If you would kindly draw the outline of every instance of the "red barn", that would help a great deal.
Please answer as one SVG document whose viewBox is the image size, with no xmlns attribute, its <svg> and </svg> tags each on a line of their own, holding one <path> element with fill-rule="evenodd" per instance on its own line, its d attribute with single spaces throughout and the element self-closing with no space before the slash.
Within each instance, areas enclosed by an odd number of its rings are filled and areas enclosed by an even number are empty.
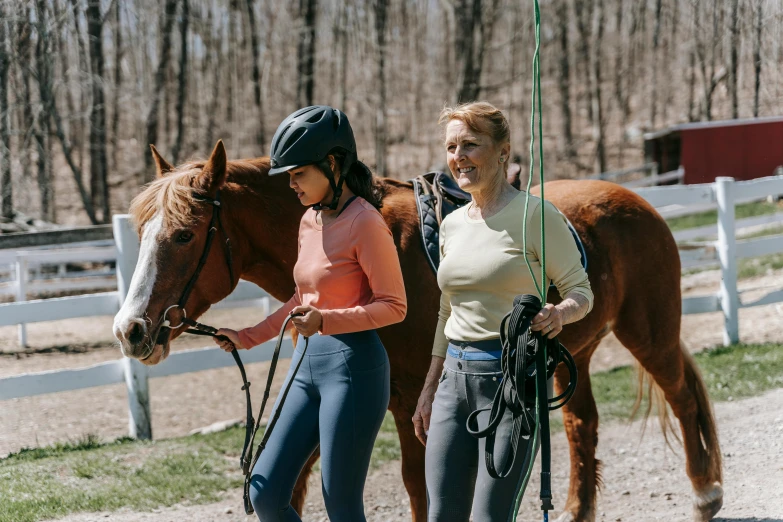
<svg viewBox="0 0 783 522">
<path fill-rule="evenodd" d="M 713 182 L 717 176 L 730 176 L 740 181 L 773 175 L 776 168 L 783 165 L 783 117 L 752 119 L 693 123 L 677 125 L 661 131 L 645 134 L 644 153 L 646 162 L 657 162 L 661 173 L 671 172 L 681 167 L 685 170 L 683 184 L 706 183 Z"/>
</svg>

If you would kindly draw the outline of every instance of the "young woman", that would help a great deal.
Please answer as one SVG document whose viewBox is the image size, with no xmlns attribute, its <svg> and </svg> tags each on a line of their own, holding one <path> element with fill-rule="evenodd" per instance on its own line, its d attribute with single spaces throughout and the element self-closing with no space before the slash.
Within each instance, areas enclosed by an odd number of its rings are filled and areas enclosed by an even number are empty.
<svg viewBox="0 0 783 522">
<path fill-rule="evenodd" d="M 510 149 L 508 122 L 499 109 L 487 103 L 475 102 L 443 110 L 439 123 L 445 124 L 445 149 L 450 171 L 462 189 L 471 194 L 472 202 L 449 215 L 441 224 L 439 237 L 441 254 L 438 282 L 442 295 L 430 369 L 413 419 L 417 436 L 426 446 L 425 466 L 430 522 L 468 522 L 471 512 L 474 520 L 484 522 L 505 522 L 511 518 L 524 460 L 519 458 L 507 479 L 493 479 L 484 465 L 485 439 L 475 439 L 466 429 L 467 416 L 474 410 L 488 407 L 500 384 L 501 371 L 499 330 L 502 318 L 511 308 L 516 294 L 538 294 L 525 262 L 527 256 L 535 275 L 541 272 L 542 244 L 539 222 L 543 211 L 546 221 L 546 272 L 563 298 L 557 306 L 548 302 L 533 320 L 531 329 L 551 338 L 559 335 L 564 325 L 582 319 L 592 307 L 593 294 L 577 248 L 563 217 L 553 205 L 531 196 L 526 224 L 524 220 L 525 193 L 514 188 L 505 180 Z M 511 441 L 512 414 L 508 409 L 497 430 L 496 441 Z M 508 444 L 495 446 L 496 462 L 505 462 Z M 479 415 L 479 426 L 487 426 L 488 415 Z M 527 252 L 523 248 L 523 229 L 527 228 Z"/>
<path fill-rule="evenodd" d="M 390 231 L 379 212 L 380 198 L 368 168 L 356 159 L 356 145 L 349 122 L 342 112 L 327 106 L 313 106 L 298 110 L 283 121 L 273 137 L 270 175 L 288 173 L 290 184 L 303 205 L 310 207 L 302 217 L 299 233 L 299 256 L 293 271 L 297 290 L 286 304 L 259 324 L 239 331 L 221 329 L 217 334 L 227 336 L 232 343 L 215 341 L 225 350 L 251 348 L 276 336 L 288 314 L 305 314 L 291 320 L 300 335 L 291 364 L 292 370 L 301 357 L 306 336 L 309 340 L 308 351 L 282 408 L 276 428 L 253 470 L 251 481 L 251 502 L 261 521 L 300 521 L 300 517 L 290 505 L 294 485 L 306 461 L 320 444 L 324 502 L 331 522 L 364 522 L 363 490 L 373 445 L 387 408 L 390 390 L 388 357 L 375 329 L 402 321 L 408 309 L 397 250 Z"/>
</svg>

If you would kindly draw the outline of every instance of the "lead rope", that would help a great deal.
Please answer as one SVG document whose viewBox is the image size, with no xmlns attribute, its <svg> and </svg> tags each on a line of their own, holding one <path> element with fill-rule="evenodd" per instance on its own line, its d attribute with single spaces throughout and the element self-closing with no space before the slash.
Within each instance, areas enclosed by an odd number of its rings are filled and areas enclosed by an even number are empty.
<svg viewBox="0 0 783 522">
<path fill-rule="evenodd" d="M 535 48 L 533 63 L 533 76 L 531 100 L 531 137 L 529 149 L 530 162 L 524 209 L 523 246 L 525 261 L 540 298 L 540 303 L 546 303 L 547 281 L 546 275 L 545 214 L 543 137 L 541 96 L 540 61 L 540 8 L 538 0 L 534 0 Z M 530 444 L 533 444 L 533 453 L 537 450 L 540 441 L 542 450 L 540 498 L 542 502 L 543 522 L 549 522 L 548 512 L 554 509 L 551 500 L 551 452 L 549 426 L 549 408 L 541 406 L 548 404 L 546 371 L 540 371 L 541 367 L 546 368 L 547 356 L 547 342 L 542 342 L 536 357 L 535 418 Z M 527 216 L 534 169 L 535 117 L 537 109 L 538 114 L 539 146 L 539 172 L 541 227 L 541 285 L 539 286 L 527 256 Z M 521 503 L 531 475 L 535 458 L 535 454 L 529 461 L 514 507 L 513 520 L 516 520 Z M 574 367 L 572 377 L 574 388 L 576 383 L 576 368 Z"/>
</svg>

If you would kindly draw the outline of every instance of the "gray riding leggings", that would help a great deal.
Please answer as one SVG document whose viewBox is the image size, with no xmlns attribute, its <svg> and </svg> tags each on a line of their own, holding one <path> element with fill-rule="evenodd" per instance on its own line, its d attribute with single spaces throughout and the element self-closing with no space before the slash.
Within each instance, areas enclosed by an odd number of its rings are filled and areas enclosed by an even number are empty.
<svg viewBox="0 0 783 522">
<path fill-rule="evenodd" d="M 323 496 L 330 522 L 364 522 L 363 490 L 374 442 L 388 406 L 390 390 L 388 356 L 376 332 L 372 330 L 331 336 L 315 335 L 309 339 L 309 347 L 282 409 L 276 426 L 252 473 L 250 488 L 251 502 L 260 521 L 300 522 L 300 516 L 290 504 L 295 483 L 306 462 L 320 444 L 320 452 Z M 286 381 L 290 380 L 294 368 L 301 357 L 304 341 L 300 335 Z"/>
<path fill-rule="evenodd" d="M 517 460 L 509 476 L 502 479 L 494 479 L 488 474 L 485 463 L 485 438 L 479 439 L 473 437 L 466 430 L 466 418 L 473 411 L 490 405 L 501 380 L 501 364 L 499 359 L 485 360 L 467 360 L 473 357 L 489 357 L 499 355 L 500 342 L 484 341 L 476 343 L 450 344 L 441 379 L 434 399 L 426 448 L 425 469 L 429 505 L 428 522 L 468 522 L 472 510 L 473 520 L 483 522 L 506 522 L 512 518 L 515 498 L 524 475 L 523 464 L 526 448 L 525 439 L 520 441 Z M 507 410 L 497 430 L 495 450 L 495 467 L 502 470 L 510 445 L 512 424 L 511 413 Z M 487 427 L 489 412 L 483 412 L 478 419 L 479 427 Z"/>
</svg>

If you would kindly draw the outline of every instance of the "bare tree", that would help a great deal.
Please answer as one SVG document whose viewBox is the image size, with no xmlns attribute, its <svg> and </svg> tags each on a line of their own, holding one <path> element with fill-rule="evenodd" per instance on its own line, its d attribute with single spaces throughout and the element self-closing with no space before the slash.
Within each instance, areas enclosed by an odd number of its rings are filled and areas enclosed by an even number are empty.
<svg viewBox="0 0 783 522">
<path fill-rule="evenodd" d="M 730 31 L 730 43 L 729 86 L 729 90 L 731 98 L 732 118 L 737 119 L 739 115 L 738 88 L 738 50 L 740 43 L 739 14 L 739 0 L 731 0 Z"/>
<path fill-rule="evenodd" d="M 52 71 L 51 36 L 48 3 L 44 0 L 36 0 L 36 29 L 37 35 L 35 51 L 35 58 L 37 78 L 39 87 L 40 107 L 37 117 L 37 124 L 35 134 L 38 172 L 37 177 L 39 192 L 41 219 L 55 223 L 56 217 L 54 199 L 54 185 L 52 177 L 50 127 L 50 113 L 53 100 L 52 91 Z"/>
<path fill-rule="evenodd" d="M 314 96 L 314 79 L 316 30 L 316 18 L 317 0 L 300 0 L 299 7 L 299 14 L 303 25 L 300 31 L 297 58 L 297 103 L 300 107 L 313 105 Z"/>
<path fill-rule="evenodd" d="M 10 151 L 9 114 L 8 91 L 8 75 L 10 63 L 10 55 L 8 50 L 7 37 L 8 30 L 7 23 L 7 15 L 4 4 L 0 1 L 0 191 L 0 216 L 9 219 L 13 217 L 13 192 L 11 172 Z"/>
<path fill-rule="evenodd" d="M 650 124 L 654 127 L 656 123 L 658 89 L 659 85 L 658 78 L 658 73 L 659 59 L 658 50 L 660 43 L 662 16 L 662 0 L 656 0 L 655 7 L 655 21 L 652 42 L 652 68 L 650 86 Z"/>
<path fill-rule="evenodd" d="M 78 165 L 81 170 L 85 155 L 84 148 L 84 144 L 86 140 L 86 129 L 83 116 L 87 113 L 89 102 L 88 98 L 85 93 L 90 91 L 80 88 L 75 91 L 77 91 L 79 103 L 79 118 L 67 119 L 63 122 L 66 127 L 72 127 L 71 138 L 71 142 L 74 150 L 78 155 Z M 78 70 L 80 74 L 89 75 L 90 66 L 87 47 L 83 39 L 83 32 L 81 26 L 82 15 L 81 10 L 81 2 L 78 0 L 71 0 L 72 16 L 74 27 L 74 38 L 77 44 L 79 65 Z M 81 83 L 82 79 L 80 76 L 79 80 Z"/>
<path fill-rule="evenodd" d="M 89 49 L 91 68 L 90 82 L 92 95 L 90 118 L 89 146 L 90 150 L 90 180 L 91 194 L 94 207 L 101 208 L 102 213 L 101 220 L 106 223 L 110 220 L 109 197 L 109 189 L 107 179 L 106 123 L 105 100 L 103 85 L 104 62 L 103 49 L 103 19 L 100 0 L 88 0 L 86 13 L 88 27 Z"/>
<path fill-rule="evenodd" d="M 118 161 L 120 108 L 120 96 L 123 81 L 122 74 L 122 63 L 124 52 L 122 36 L 123 36 L 120 7 L 122 2 L 115 0 L 114 5 L 115 24 L 114 33 L 114 78 L 112 112 L 112 117 L 110 126 L 111 130 L 111 146 L 112 144 L 111 166 L 112 170 L 116 170 Z"/>
<path fill-rule="evenodd" d="M 755 5 L 754 35 L 753 48 L 754 76 L 754 93 L 753 116 L 758 118 L 759 114 L 759 97 L 761 82 L 761 50 L 764 4 L 764 0 L 756 0 Z"/>
<path fill-rule="evenodd" d="M 458 29 L 455 35 L 455 50 L 456 60 L 460 62 L 458 84 L 458 89 L 456 97 L 458 102 L 466 102 L 476 100 L 480 97 L 482 88 L 481 83 L 486 48 L 491 41 L 496 17 L 497 0 L 490 0 L 489 5 L 484 6 L 482 0 L 456 0 L 454 11 Z"/>
<path fill-rule="evenodd" d="M 388 10 L 388 0 L 374 0 L 375 27 L 377 52 L 377 69 L 378 101 L 376 107 L 375 134 L 376 152 L 376 173 L 380 176 L 386 176 L 387 138 L 386 115 L 386 89 L 385 70 L 386 48 L 386 29 Z"/>
<path fill-rule="evenodd" d="M 569 22 L 568 5 L 567 0 L 558 0 L 555 7 L 557 24 L 558 28 L 559 53 L 558 85 L 561 99 L 562 124 L 561 131 L 562 149 L 565 156 L 570 159 L 575 156 L 573 140 L 571 111 L 570 80 L 569 41 L 568 37 L 569 29 Z"/>
<path fill-rule="evenodd" d="M 593 91 L 592 102 L 594 122 L 594 136 L 596 140 L 596 159 L 599 172 L 605 172 L 607 168 L 605 134 L 605 120 L 603 108 L 602 91 L 602 43 L 605 25 L 605 17 L 604 0 L 596 0 L 597 26 L 593 48 Z"/>
<path fill-rule="evenodd" d="M 171 153 L 172 159 L 175 164 L 179 162 L 179 158 L 183 143 L 185 130 L 184 125 L 184 115 L 187 92 L 188 60 L 188 30 L 190 15 L 189 0 L 181 0 L 182 8 L 180 26 L 180 53 L 178 77 L 178 87 L 176 103 L 176 138 Z"/>
<path fill-rule="evenodd" d="M 594 91 L 592 84 L 593 78 L 590 63 L 590 46 L 591 30 L 594 7 L 594 0 L 574 0 L 574 8 L 579 36 L 579 44 L 577 48 L 577 52 L 579 57 L 579 63 L 584 72 L 586 93 L 587 91 L 588 101 Z M 594 108 L 592 102 L 588 102 L 587 106 L 588 110 L 588 118 L 591 123 L 594 122 Z"/>
<path fill-rule="evenodd" d="M 18 102 L 22 103 L 22 109 L 19 113 L 19 142 L 17 146 L 21 168 L 21 177 L 26 180 L 31 178 L 32 160 L 31 149 L 35 128 L 35 120 L 33 112 L 31 79 L 33 58 L 32 51 L 32 6 L 22 4 L 15 13 L 17 19 L 15 31 L 15 50 L 17 67 L 19 74 Z"/>
<path fill-rule="evenodd" d="M 158 115 L 160 99 L 166 77 L 167 70 L 171 52 L 171 34 L 174 22 L 174 16 L 177 4 L 177 0 L 166 0 L 164 8 L 164 20 L 162 30 L 162 38 L 157 71 L 155 77 L 154 86 L 152 94 L 152 103 L 149 110 L 146 121 L 146 143 L 144 144 L 142 153 L 145 161 L 145 175 L 147 181 L 151 180 L 153 175 L 152 168 L 153 159 L 149 153 L 148 148 L 149 144 L 156 144 L 158 137 Z"/>
<path fill-rule="evenodd" d="M 256 142 L 261 149 L 265 149 L 265 117 L 261 93 L 260 54 L 255 15 L 254 0 L 246 0 L 246 10 L 250 34 L 250 38 L 252 58 L 253 100 L 256 107 L 256 119 L 258 127 L 256 138 Z"/>
</svg>

